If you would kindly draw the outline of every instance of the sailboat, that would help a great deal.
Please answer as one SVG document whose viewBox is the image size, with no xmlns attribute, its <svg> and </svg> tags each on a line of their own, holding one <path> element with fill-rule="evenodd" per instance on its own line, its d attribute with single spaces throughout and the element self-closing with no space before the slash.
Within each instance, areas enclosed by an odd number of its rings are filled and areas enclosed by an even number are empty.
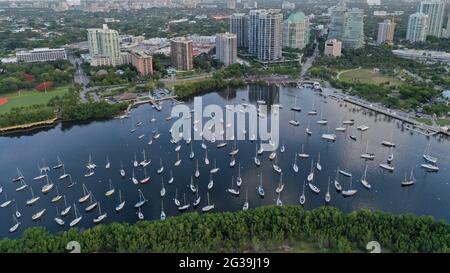
<svg viewBox="0 0 450 273">
<path fill-rule="evenodd" d="M 0 204 L 0 208 L 5 208 L 9 206 L 12 202 L 12 200 L 8 200 L 7 194 L 5 192 L 5 202 L 4 202 Z M 33 198 L 34 198 L 33 192 L 32 194 Z M 39 198 L 36 200 L 37 201 Z M 30 188 L 31 190 L 31 187 Z"/>
<path fill-rule="evenodd" d="M 405 177 L 403 181 L 401 183 L 402 186 L 411 186 L 415 183 L 416 179 L 414 178 L 413 169 L 412 167 L 409 179 L 408 180 L 405 172 Z"/>
<path fill-rule="evenodd" d="M 69 184 L 66 186 L 69 188 L 71 188 L 77 183 L 73 181 L 71 176 L 69 176 L 69 180 L 70 180 Z"/>
<path fill-rule="evenodd" d="M 282 144 L 280 148 L 280 152 L 283 153 L 284 153 L 285 149 L 284 139 L 283 138 Z"/>
<path fill-rule="evenodd" d="M 378 167 L 382 167 L 381 168 L 386 170 L 390 172 L 393 172 L 395 168 L 393 168 L 395 167 L 389 164 L 382 163 L 378 165 L 380 166 Z"/>
<path fill-rule="evenodd" d="M 13 214 L 13 220 L 15 224 L 9 229 L 9 233 L 12 233 L 16 232 L 20 225 L 21 224 Z"/>
<path fill-rule="evenodd" d="M 65 223 L 66 222 L 59 217 L 60 216 L 59 211 L 57 206 L 56 208 L 56 217 L 55 215 L 54 220 L 58 225 L 63 226 L 64 226 Z"/>
<path fill-rule="evenodd" d="M 279 194 L 283 191 L 284 187 L 284 184 L 282 180 L 283 175 L 281 173 L 280 177 L 279 184 L 276 189 L 276 193 Z"/>
<path fill-rule="evenodd" d="M 282 174 L 282 170 L 280 166 L 279 168 L 278 162 L 278 158 L 276 158 L 274 163 L 272 165 L 273 169 L 279 174 Z"/>
<path fill-rule="evenodd" d="M 189 145 L 191 146 L 191 151 L 189 157 L 191 159 L 193 159 L 195 155 L 194 151 L 193 150 L 193 145 Z"/>
<path fill-rule="evenodd" d="M 32 219 L 33 221 L 37 221 L 40 220 L 46 211 L 46 209 L 43 209 L 37 212 L 32 215 Z"/>
<path fill-rule="evenodd" d="M 198 164 L 198 158 L 196 161 L 196 170 L 194 175 L 197 179 L 200 175 Z"/>
<path fill-rule="evenodd" d="M 135 177 L 135 172 L 133 168 L 132 172 L 132 176 L 131 179 L 133 183 L 133 184 L 138 185 L 139 183 L 138 179 Z"/>
<path fill-rule="evenodd" d="M 361 182 L 364 187 L 368 189 L 372 188 L 371 187 L 371 186 L 367 180 L 367 164 L 365 164 L 365 168 L 364 173 L 361 179 Z"/>
<path fill-rule="evenodd" d="M 301 111 L 301 107 L 297 106 L 297 96 L 295 96 L 295 100 L 293 108 L 292 106 L 291 109 L 293 111 L 299 112 Z"/>
<path fill-rule="evenodd" d="M 325 125 L 329 122 L 324 118 L 323 117 L 323 111 L 321 106 L 321 111 L 320 118 L 316 123 L 320 125 Z"/>
<path fill-rule="evenodd" d="M 255 165 L 259 167 L 261 163 L 258 157 L 257 146 L 256 146 L 255 150 L 256 149 L 255 153 L 254 160 Z"/>
<path fill-rule="evenodd" d="M 135 168 L 139 166 L 139 162 L 137 160 L 136 151 L 134 154 L 134 158 L 133 165 Z"/>
<path fill-rule="evenodd" d="M 62 180 L 70 176 L 70 175 L 66 173 L 65 165 L 62 166 L 63 170 L 63 174 L 57 179 Z"/>
<path fill-rule="evenodd" d="M 89 206 L 85 208 L 85 211 L 88 212 L 92 211 L 93 209 L 97 207 L 98 203 L 95 198 L 95 197 L 92 193 L 92 191 L 90 197 L 90 202 Z"/>
<path fill-rule="evenodd" d="M 281 198 L 281 193 L 279 193 L 277 197 L 276 204 L 278 206 L 282 206 L 283 204 Z"/>
<path fill-rule="evenodd" d="M 313 97 L 313 99 L 311 111 L 308 112 L 308 115 L 317 115 L 317 111 L 315 109 L 315 97 Z"/>
<path fill-rule="evenodd" d="M 195 195 L 196 193 L 196 198 L 193 203 L 193 207 L 195 208 L 199 205 L 201 200 L 201 196 L 199 194 L 199 186 L 197 185 L 196 191 Z"/>
<path fill-rule="evenodd" d="M 191 179 L 190 184 L 189 186 L 193 194 L 194 193 L 195 193 L 197 189 L 194 184 L 193 182 L 193 178 L 191 175 Z"/>
<path fill-rule="evenodd" d="M 314 179 L 314 166 L 313 168 L 314 164 L 314 162 L 312 159 L 311 164 L 311 169 L 309 174 L 307 178 L 307 181 L 310 182 Z"/>
<path fill-rule="evenodd" d="M 166 220 L 166 215 L 164 211 L 163 204 L 163 200 L 161 200 L 161 207 L 160 220 L 162 221 Z"/>
<path fill-rule="evenodd" d="M 237 155 L 238 151 L 239 153 L 239 149 L 237 147 L 236 138 L 234 141 L 234 145 L 232 150 L 229 154 L 230 156 L 234 156 Z"/>
<path fill-rule="evenodd" d="M 178 209 L 180 211 L 184 211 L 190 208 L 190 204 L 188 203 L 186 203 L 185 193 L 183 193 L 184 204 L 183 206 L 179 206 Z"/>
<path fill-rule="evenodd" d="M 318 171 L 321 171 L 322 169 L 322 165 L 320 163 L 320 153 L 319 151 L 318 158 L 318 159 L 316 163 L 316 167 Z"/>
<path fill-rule="evenodd" d="M 16 182 L 20 181 L 24 179 L 24 177 L 20 170 L 17 168 L 17 170 L 18 176 L 12 179 L 12 182 Z"/>
<path fill-rule="evenodd" d="M 171 169 L 170 171 L 170 177 L 168 181 L 168 184 L 172 184 L 174 180 L 173 174 Z"/>
<path fill-rule="evenodd" d="M 277 155 L 276 151 L 274 151 L 269 155 L 269 159 L 272 160 L 274 160 L 275 159 Z"/>
<path fill-rule="evenodd" d="M 47 179 L 47 183 L 43 186 L 41 191 L 45 194 L 51 191 L 54 186 L 54 185 L 49 179 L 47 175 L 46 181 Z"/>
<path fill-rule="evenodd" d="M 89 169 L 88 167 L 88 170 L 87 168 L 88 172 L 84 174 L 84 177 L 90 177 L 94 175 L 96 173 L 92 170 L 94 169 Z"/>
<path fill-rule="evenodd" d="M 94 224 L 98 224 L 102 222 L 106 217 L 107 219 L 107 213 L 102 213 L 101 209 L 101 205 L 99 201 L 98 206 L 98 211 L 99 213 L 97 217 L 93 219 Z"/>
<path fill-rule="evenodd" d="M 308 136 L 311 136 L 312 135 L 312 131 L 309 129 L 310 125 L 310 121 L 308 118 L 308 123 L 306 129 L 305 130 Z"/>
<path fill-rule="evenodd" d="M 349 172 L 338 168 L 338 172 L 343 175 L 347 177 L 352 177 L 352 174 Z"/>
<path fill-rule="evenodd" d="M 264 190 L 262 182 L 262 173 L 258 176 L 260 176 L 260 182 L 258 188 L 258 193 L 262 199 L 263 198 L 264 198 L 265 193 Z"/>
<path fill-rule="evenodd" d="M 244 202 L 243 209 L 245 211 L 249 209 L 248 194 L 248 190 L 246 190 L 246 201 Z"/>
<path fill-rule="evenodd" d="M 108 197 L 112 196 L 114 194 L 115 190 L 116 189 L 112 186 L 112 182 L 110 178 L 109 180 L 109 190 L 105 192 L 105 196 Z"/>
<path fill-rule="evenodd" d="M 166 190 L 164 186 L 163 177 L 161 177 L 161 187 L 160 196 L 163 197 L 165 196 L 166 192 Z"/>
<path fill-rule="evenodd" d="M 357 127 L 357 131 L 358 130 L 363 132 L 368 130 L 369 128 L 369 127 L 365 125 L 361 125 Z"/>
<path fill-rule="evenodd" d="M 82 215 L 78 213 L 78 210 L 74 202 L 73 206 L 74 208 L 75 218 L 70 222 L 69 226 L 72 227 L 76 226 L 82 219 Z"/>
<path fill-rule="evenodd" d="M 87 201 L 90 197 L 91 193 L 87 188 L 83 182 L 82 187 L 83 191 L 83 195 L 79 200 L 78 199 L 79 203 L 83 203 Z"/>
<path fill-rule="evenodd" d="M 350 186 L 348 190 L 342 190 L 341 193 L 344 197 L 349 197 L 355 195 L 357 192 L 357 190 L 352 189 L 352 177 L 350 177 Z"/>
<path fill-rule="evenodd" d="M 218 143 L 216 147 L 219 149 L 224 147 L 227 146 L 227 142 L 225 141 L 221 141 L 223 142 Z"/>
<path fill-rule="evenodd" d="M 56 190 L 56 194 L 51 200 L 52 203 L 55 203 L 61 200 L 62 199 L 62 195 L 59 194 L 59 190 L 56 184 L 55 188 Z"/>
<path fill-rule="evenodd" d="M 26 201 L 26 205 L 31 206 L 37 202 L 40 198 L 39 196 L 36 196 L 35 197 L 34 192 L 31 186 L 30 187 L 31 195 L 31 199 L 30 199 Z"/>
<path fill-rule="evenodd" d="M 27 185 L 29 184 L 26 184 L 25 180 L 21 179 L 23 180 L 20 180 L 20 185 L 17 189 L 16 187 L 16 192 L 18 192 L 22 191 L 29 186 Z"/>
<path fill-rule="evenodd" d="M 122 202 L 122 193 L 120 189 L 119 191 L 119 203 L 115 208 L 116 212 L 120 212 L 124 207 L 126 202 L 125 201 L 124 199 Z"/>
<path fill-rule="evenodd" d="M 89 158 L 87 165 L 86 164 L 87 169 L 91 170 L 96 168 L 96 164 L 94 163 L 93 163 L 91 154 L 90 153 Z"/>
<path fill-rule="evenodd" d="M 306 180 L 304 180 L 303 186 L 303 190 L 301 195 L 299 199 L 299 203 L 302 205 L 304 205 L 306 200 L 305 194 L 305 190 Z"/>
<path fill-rule="evenodd" d="M 205 165 L 209 165 L 209 163 L 210 163 L 208 158 L 207 149 L 205 151 L 205 158 L 204 159 Z"/>
<path fill-rule="evenodd" d="M 212 175 L 212 173 L 210 173 L 210 178 L 207 188 L 208 186 L 208 190 L 211 190 L 213 187 L 214 183 Z"/>
<path fill-rule="evenodd" d="M 296 113 L 294 113 L 294 117 L 293 119 L 289 121 L 289 125 L 290 124 L 294 126 L 299 126 L 300 124 L 301 123 L 297 120 L 296 119 Z"/>
<path fill-rule="evenodd" d="M 390 164 L 392 163 L 394 159 L 394 155 L 392 149 L 392 147 L 389 148 L 390 152 L 387 157 L 387 163 Z"/>
<path fill-rule="evenodd" d="M 146 160 L 146 155 L 145 150 L 144 148 L 142 152 L 143 156 L 143 160 L 139 163 L 140 166 L 145 168 L 147 166 L 151 163 L 151 160 Z"/>
<path fill-rule="evenodd" d="M 64 209 L 61 212 L 61 216 L 63 217 L 67 215 L 70 211 L 72 207 L 67 205 L 67 202 L 65 194 L 63 197 L 65 206 L 64 205 Z"/>
<path fill-rule="evenodd" d="M 375 158 L 375 154 L 371 153 L 368 152 L 369 141 L 367 141 L 366 145 L 366 149 L 364 154 L 361 155 L 361 158 L 367 160 L 373 160 Z"/>
<path fill-rule="evenodd" d="M 174 164 L 175 168 L 176 167 L 180 166 L 181 162 L 181 160 L 178 152 L 177 154 L 177 159 Z"/>
<path fill-rule="evenodd" d="M 124 168 L 123 169 L 123 164 L 121 161 L 121 167 L 120 171 L 119 171 L 122 178 L 124 178 L 126 174 Z"/>
<path fill-rule="evenodd" d="M 105 166 L 105 169 L 110 169 L 111 164 L 110 163 L 108 155 L 106 158 L 106 162 L 107 162 Z"/>
<path fill-rule="evenodd" d="M 160 134 L 157 127 L 156 130 L 156 131 L 153 137 L 154 139 L 158 139 L 160 136 Z"/>
<path fill-rule="evenodd" d="M 202 208 L 202 212 L 207 212 L 213 209 L 214 209 L 215 205 L 213 203 L 211 206 L 210 201 L 209 192 L 207 192 L 207 205 Z"/>
<path fill-rule="evenodd" d="M 18 204 L 16 200 L 13 200 L 15 204 L 15 210 L 16 208 L 15 215 L 17 218 L 20 218 L 22 214 L 20 212 L 18 208 Z"/>
<path fill-rule="evenodd" d="M 138 219 L 140 220 L 144 220 L 144 215 L 141 210 L 141 206 L 140 208 L 139 206 L 137 214 L 138 215 Z"/>
<path fill-rule="evenodd" d="M 330 176 L 328 180 L 327 191 L 325 195 L 325 201 L 328 205 L 329 204 L 331 200 L 330 187 Z"/>
<path fill-rule="evenodd" d="M 213 174 L 217 173 L 217 172 L 221 169 L 217 167 L 216 164 L 216 159 L 214 159 L 214 168 L 210 170 L 210 173 Z"/>
<path fill-rule="evenodd" d="M 260 141 L 260 145 L 258 150 L 257 151 L 258 156 L 259 155 L 263 154 L 264 150 L 262 143 Z"/>
<path fill-rule="evenodd" d="M 295 173 L 298 173 L 299 169 L 298 165 L 297 164 L 297 155 L 295 152 L 295 157 L 293 165 L 293 169 Z"/>
<path fill-rule="evenodd" d="M 160 166 L 157 171 L 157 174 L 162 174 L 164 170 L 164 167 L 162 163 L 162 159 L 160 156 Z"/>
<path fill-rule="evenodd" d="M 334 183 L 334 185 L 337 191 L 342 191 L 342 187 L 338 180 L 339 172 L 338 173 L 339 168 L 338 166 L 338 169 L 336 171 L 336 177 Z"/>
<path fill-rule="evenodd" d="M 181 205 L 179 200 L 178 199 L 178 189 L 176 188 L 175 196 L 173 200 L 174 200 L 175 205 L 178 207 Z"/>
<path fill-rule="evenodd" d="M 175 147 L 174 151 L 177 152 L 179 152 L 181 148 L 181 145 L 179 144 Z"/>
<path fill-rule="evenodd" d="M 35 180 L 40 180 L 46 177 L 47 175 L 47 173 L 43 171 L 43 169 L 39 167 L 39 166 L 38 164 L 38 168 L 40 175 L 37 176 L 32 179 Z"/>
<path fill-rule="evenodd" d="M 421 164 L 421 167 L 425 169 L 430 172 L 435 172 L 439 171 L 439 167 L 435 165 L 431 164 Z"/>
<path fill-rule="evenodd" d="M 302 159 L 307 159 L 311 156 L 310 155 L 304 152 L 304 144 L 302 144 L 302 152 L 297 155 Z"/>
<path fill-rule="evenodd" d="M 432 156 L 430 152 L 430 150 L 431 142 L 429 142 L 428 146 L 423 155 L 422 156 L 425 161 L 432 164 L 436 164 L 438 160 L 437 158 Z"/>
<path fill-rule="evenodd" d="M 234 178 L 232 175 L 231 184 L 231 188 L 228 188 L 227 191 L 228 192 L 233 195 L 235 196 L 239 196 L 239 189 L 235 189 L 234 186 Z"/>
<path fill-rule="evenodd" d="M 236 180 L 236 184 L 238 188 L 239 187 L 242 185 L 242 179 L 240 169 L 241 169 L 240 162 L 238 164 L 238 176 Z"/>
<path fill-rule="evenodd" d="M 138 189 L 139 197 L 139 201 L 133 206 L 136 208 L 140 208 L 142 206 L 148 201 L 143 194 L 141 190 L 142 189 Z"/>
<path fill-rule="evenodd" d="M 63 164 L 60 158 L 59 157 L 58 155 L 57 158 L 58 164 L 52 167 L 54 169 L 58 169 L 62 167 L 63 165 Z"/>
</svg>

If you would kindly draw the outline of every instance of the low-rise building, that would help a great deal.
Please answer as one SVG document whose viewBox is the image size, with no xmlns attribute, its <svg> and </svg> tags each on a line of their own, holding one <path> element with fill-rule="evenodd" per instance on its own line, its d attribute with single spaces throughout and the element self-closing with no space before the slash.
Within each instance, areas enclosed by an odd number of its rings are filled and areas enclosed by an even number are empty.
<svg viewBox="0 0 450 273">
<path fill-rule="evenodd" d="M 342 42 L 337 40 L 338 39 L 329 39 L 331 40 L 327 40 L 325 44 L 324 55 L 328 56 L 339 57 L 341 56 L 342 48 Z"/>
<path fill-rule="evenodd" d="M 152 56 L 147 54 L 143 52 L 131 52 L 131 64 L 136 68 L 140 75 L 146 76 L 149 75 L 153 74 Z"/>
<path fill-rule="evenodd" d="M 393 54 L 401 58 L 424 62 L 439 63 L 445 63 L 450 64 L 450 53 L 446 52 L 439 51 L 421 50 L 406 49 L 402 49 L 400 50 L 392 50 Z"/>
<path fill-rule="evenodd" d="M 18 62 L 40 62 L 60 60 L 67 60 L 67 56 L 66 52 L 64 48 L 58 48 L 54 49 L 46 48 L 38 48 L 27 51 L 20 51 L 16 53 L 16 57 Z"/>
</svg>

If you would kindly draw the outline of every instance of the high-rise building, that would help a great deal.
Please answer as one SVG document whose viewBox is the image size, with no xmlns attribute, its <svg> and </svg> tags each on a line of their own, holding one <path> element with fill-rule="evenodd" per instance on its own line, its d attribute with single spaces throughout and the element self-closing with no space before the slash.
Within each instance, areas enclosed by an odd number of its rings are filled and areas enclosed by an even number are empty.
<svg viewBox="0 0 450 273">
<path fill-rule="evenodd" d="M 379 44 L 387 43 L 389 44 L 393 44 L 395 29 L 396 24 L 390 20 L 386 18 L 383 22 L 378 24 L 379 25 L 378 29 L 377 42 Z"/>
<path fill-rule="evenodd" d="M 227 8 L 230 9 L 236 9 L 236 0 L 227 0 Z"/>
<path fill-rule="evenodd" d="M 223 62 L 225 66 L 228 66 L 237 62 L 237 35 L 232 33 L 222 33 L 216 35 L 216 58 Z"/>
<path fill-rule="evenodd" d="M 414 13 L 409 16 L 406 39 L 411 42 L 415 43 L 416 42 L 424 42 L 426 39 L 428 31 L 428 15 L 427 15 L 423 13 Z"/>
<path fill-rule="evenodd" d="M 170 50 L 171 64 L 174 69 L 182 71 L 185 71 L 193 69 L 193 47 L 192 40 L 185 37 L 178 37 L 170 39 Z"/>
<path fill-rule="evenodd" d="M 344 33 L 344 29 L 346 18 L 347 7 L 346 6 L 345 1 L 341 0 L 337 5 L 331 8 L 330 9 L 330 14 L 331 22 L 330 22 L 328 38 L 331 39 L 342 39 Z"/>
<path fill-rule="evenodd" d="M 309 43 L 310 33 L 309 18 L 302 12 L 296 12 L 298 13 L 291 14 L 288 18 L 283 25 L 283 47 L 295 48 L 302 49 Z"/>
<path fill-rule="evenodd" d="M 448 19 L 447 26 L 445 32 L 445 38 L 450 38 L 450 12 L 448 15 Z"/>
<path fill-rule="evenodd" d="M 120 51 L 119 34 L 116 30 L 112 30 L 108 28 L 108 27 L 105 23 L 102 28 L 88 29 L 88 41 L 89 53 L 92 59 L 101 59 L 105 61 L 107 65 L 112 65 L 114 66 L 122 64 L 120 56 Z"/>
<path fill-rule="evenodd" d="M 354 8 L 349 10 L 348 10 L 346 14 L 346 18 L 344 28 L 344 34 L 342 38 L 342 41 L 344 48 L 349 48 L 356 49 L 360 48 L 364 46 L 364 11 L 360 9 Z"/>
<path fill-rule="evenodd" d="M 324 51 L 324 55 L 327 56 L 339 57 L 341 56 L 342 44 L 341 42 L 335 39 L 330 39 L 326 41 Z"/>
<path fill-rule="evenodd" d="M 428 0 L 427 1 L 423 1 L 419 4 L 418 12 L 428 15 L 428 28 L 427 35 L 431 36 L 442 37 L 442 32 L 445 14 L 446 8 L 446 4 L 445 0 Z"/>
<path fill-rule="evenodd" d="M 280 59 L 282 56 L 282 27 L 283 15 L 279 9 L 270 9 L 268 10 L 251 10 L 249 14 L 249 28 L 248 32 L 249 42 L 249 53 L 252 54 L 261 60 L 268 61 Z"/>
<path fill-rule="evenodd" d="M 131 51 L 131 63 L 136 69 L 139 73 L 141 75 L 145 76 L 153 74 L 153 71 L 152 56 L 147 54 L 143 52 L 137 52 L 133 51 L 132 53 Z"/>
<path fill-rule="evenodd" d="M 47 48 L 37 48 L 30 50 L 20 51 L 16 53 L 16 57 L 18 62 L 41 62 L 58 60 L 62 59 L 63 60 L 67 60 L 67 56 L 66 52 L 64 48 L 57 48 L 53 49 Z"/>
<path fill-rule="evenodd" d="M 237 36 L 237 43 L 239 48 L 248 48 L 248 19 L 249 19 L 247 15 L 243 13 L 233 13 L 230 17 L 230 32 L 236 34 Z"/>
</svg>

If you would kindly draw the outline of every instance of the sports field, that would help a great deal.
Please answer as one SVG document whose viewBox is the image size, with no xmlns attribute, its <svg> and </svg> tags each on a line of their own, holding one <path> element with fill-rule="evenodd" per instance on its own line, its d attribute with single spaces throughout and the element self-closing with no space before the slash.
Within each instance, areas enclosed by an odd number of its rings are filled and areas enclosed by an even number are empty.
<svg viewBox="0 0 450 273">
<path fill-rule="evenodd" d="M 393 77 L 387 76 L 375 71 L 371 69 L 356 69 L 358 70 L 354 70 L 343 72 L 340 76 L 340 80 L 344 81 L 353 82 L 358 82 L 370 84 L 381 84 L 389 82 L 391 86 L 392 85 L 397 85 L 401 84 L 401 81 Z"/>
<path fill-rule="evenodd" d="M 20 107 L 34 105 L 43 104 L 47 104 L 50 99 L 57 96 L 61 96 L 68 92 L 68 87 L 59 87 L 46 92 L 39 92 L 34 90 L 32 91 L 25 91 L 3 94 L 0 95 L 0 100 L 5 97 L 7 101 L 5 104 L 0 104 L 0 114 L 9 112 L 12 108 L 16 107 Z"/>
</svg>

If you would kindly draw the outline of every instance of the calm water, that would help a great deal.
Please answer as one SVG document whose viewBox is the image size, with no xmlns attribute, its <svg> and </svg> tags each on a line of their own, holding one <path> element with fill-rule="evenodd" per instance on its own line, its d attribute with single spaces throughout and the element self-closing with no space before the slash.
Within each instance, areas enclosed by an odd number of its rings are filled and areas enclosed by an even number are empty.
<svg viewBox="0 0 450 273">
<path fill-rule="evenodd" d="M 240 103 L 244 101 L 252 103 L 263 97 L 268 103 L 282 103 L 280 131 L 286 148 L 284 153 L 278 153 L 278 163 L 283 170 L 285 187 L 280 197 L 284 204 L 298 204 L 304 181 L 309 173 L 312 159 L 316 160 L 320 151 L 322 171 L 315 174 L 315 182 L 321 190 L 319 195 L 314 194 L 306 187 L 306 208 L 311 209 L 323 205 L 329 176 L 334 179 L 337 166 L 353 174 L 353 188 L 358 190 L 357 196 L 345 199 L 330 185 L 331 205 L 347 211 L 364 208 L 398 213 L 409 212 L 420 215 L 430 215 L 450 222 L 450 140 L 442 137 L 428 137 L 402 129 L 402 123 L 382 115 L 377 115 L 330 99 L 326 100 L 308 89 L 266 87 L 260 88 L 251 86 L 247 88 L 210 93 L 203 96 L 203 104 L 215 103 L 220 105 Z M 59 125 L 55 128 L 24 135 L 0 137 L 0 184 L 3 188 L 0 203 L 8 199 L 15 199 L 22 216 L 20 229 L 12 235 L 7 232 L 13 224 L 12 216 L 16 210 L 14 202 L 7 208 L 0 208 L 0 237 L 18 237 L 26 227 L 42 225 L 55 232 L 68 229 L 69 222 L 75 218 L 73 210 L 63 219 L 67 222 L 64 227 L 58 226 L 53 219 L 56 214 L 56 206 L 61 211 L 64 207 L 63 201 L 53 205 L 50 200 L 56 195 L 55 188 L 46 195 L 40 193 L 45 181 L 31 180 L 38 175 L 37 165 L 44 159 L 50 167 L 57 164 L 56 157 L 60 156 L 68 171 L 77 183 L 73 188 L 67 188 L 68 180 L 57 180 L 63 170 L 52 170 L 49 175 L 61 194 L 66 194 L 69 205 L 75 203 L 84 217 L 77 227 L 85 228 L 94 226 L 93 220 L 98 214 L 97 208 L 87 214 L 84 210 L 89 202 L 79 205 L 77 200 L 82 196 L 82 182 L 86 185 L 100 203 L 103 211 L 109 213 L 104 223 L 138 221 L 137 211 L 133 206 L 139 200 L 138 189 L 142 190 L 149 202 L 141 208 L 146 219 L 159 219 L 161 208 L 161 175 L 164 179 L 167 192 L 163 199 L 165 212 L 169 218 L 180 214 L 173 202 L 176 187 L 181 203 L 185 192 L 187 202 L 193 203 L 195 197 L 189 189 L 190 178 L 194 173 L 196 160 L 189 160 L 190 146 L 183 142 L 180 153 L 181 167 L 172 166 L 176 159 L 175 145 L 170 143 L 170 123 L 163 119 L 169 115 L 172 103 L 165 101 L 161 113 L 146 105 L 133 110 L 132 119 L 101 121 L 84 124 Z M 215 203 L 215 211 L 234 211 L 242 209 L 247 189 L 250 208 L 263 205 L 275 204 L 279 175 L 273 170 L 268 151 L 261 158 L 260 168 L 254 166 L 255 142 L 239 141 L 237 161 L 241 163 L 242 184 L 240 197 L 232 196 L 225 190 L 231 186 L 231 177 L 238 175 L 238 168 L 229 168 L 230 157 L 228 153 L 233 147 L 231 140 L 226 148 L 216 149 L 217 143 L 207 143 L 210 166 L 205 165 L 201 141 L 193 141 L 195 156 L 199 161 L 200 178 L 194 180 L 198 185 L 202 200 L 197 210 L 206 205 L 206 196 L 209 173 L 215 158 L 221 170 L 214 177 L 214 186 L 210 193 L 211 203 Z M 143 148 L 152 162 L 147 168 L 152 183 L 135 186 L 130 180 L 135 152 L 141 162 Z M 337 132 L 337 141 L 333 143 L 326 142 L 319 137 L 328 127 L 315 124 L 321 115 L 321 109 L 323 117 L 329 120 L 329 128 L 333 129 L 345 119 L 355 119 L 356 123 L 344 133 Z M 34 206 L 28 207 L 24 204 L 31 196 L 30 188 L 16 193 L 17 184 L 10 181 L 17 176 L 16 167 L 20 168 L 27 182 L 41 199 Z M 377 165 L 385 161 L 387 148 L 380 145 L 381 140 L 391 140 L 391 134 L 395 147 L 394 173 L 383 172 Z M 428 173 L 420 168 L 422 154 L 430 141 L 433 156 L 438 157 L 439 173 Z M 366 150 L 366 140 L 370 140 L 369 151 L 376 154 L 375 160 L 368 162 L 367 178 L 373 187 L 367 191 L 359 182 L 364 170 L 364 162 L 359 155 Z M 295 153 L 300 153 L 302 144 L 311 156 L 309 160 L 298 160 L 300 171 L 297 175 L 292 169 Z M 304 110 L 295 117 L 302 123 L 297 128 L 287 122 L 294 117 L 294 112 L 290 110 L 297 93 L 297 103 Z M 418 183 L 408 188 L 402 188 L 399 184 L 412 167 Z M 94 177 L 84 178 L 89 153 L 97 165 Z M 260 172 L 262 173 L 266 195 L 262 200 L 257 193 Z M 122 212 L 116 213 L 114 209 L 119 202 L 118 192 L 120 188 L 126 204 Z M 148 146 L 147 142 L 155 125 L 162 136 Z M 48 209 L 39 222 L 31 221 L 31 215 L 44 208 Z M 311 117 L 307 116 L 314 99 L 319 115 Z M 109 187 L 110 178 L 116 191 L 112 197 L 104 197 Z M 143 125 L 132 135 L 130 129 L 136 121 L 143 121 Z M 156 174 L 161 156 L 165 169 L 163 175 Z M 355 128 L 363 123 L 371 128 L 363 134 Z M 304 131 L 309 119 L 313 135 L 308 137 Z M 123 180 L 118 172 L 122 161 L 127 177 Z M 340 181 L 344 188 L 349 188 L 349 179 L 340 176 Z M 142 168 L 135 168 L 136 177 L 140 179 L 144 176 Z M 111 162 L 111 170 L 104 169 L 107 154 Z M 167 184 L 171 169 L 175 180 L 171 185 Z M 348 135 L 357 135 L 358 141 L 351 140 Z M 153 113 L 157 121 L 150 123 Z M 137 139 L 140 134 L 145 134 L 144 139 Z M 192 108 L 192 101 L 185 103 Z"/>
</svg>

